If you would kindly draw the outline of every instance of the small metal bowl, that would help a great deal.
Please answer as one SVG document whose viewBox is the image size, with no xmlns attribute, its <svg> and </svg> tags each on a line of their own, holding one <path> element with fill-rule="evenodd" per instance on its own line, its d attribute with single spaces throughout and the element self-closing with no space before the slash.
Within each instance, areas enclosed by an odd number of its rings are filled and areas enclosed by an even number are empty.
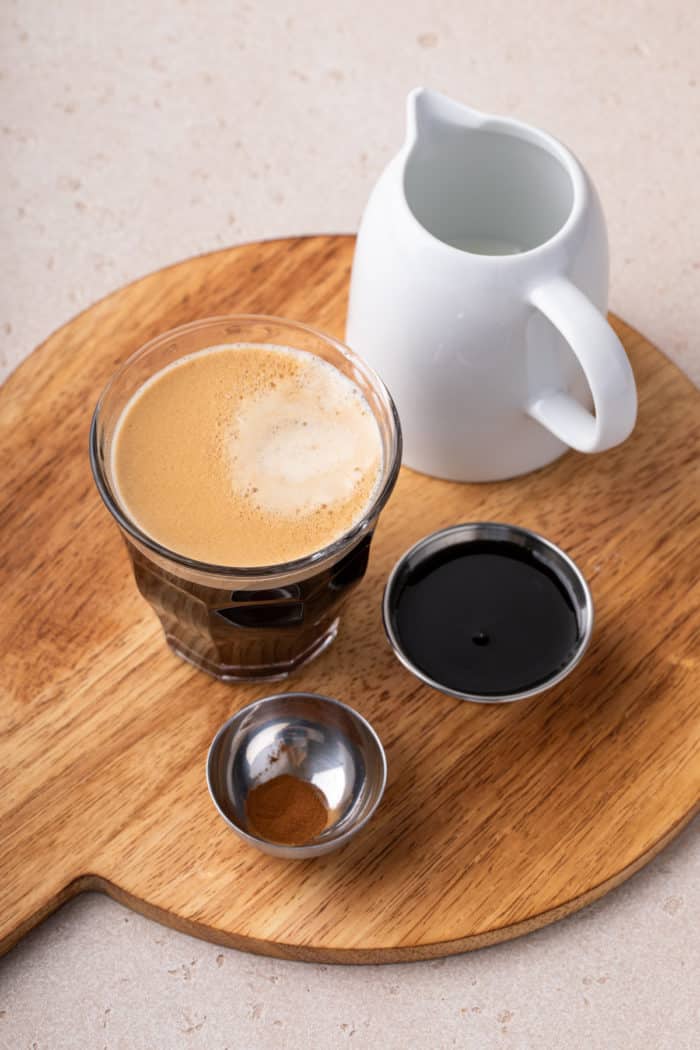
<svg viewBox="0 0 700 1050">
<path fill-rule="evenodd" d="M 543 537 L 525 528 L 501 523 L 477 522 L 456 525 L 440 530 L 425 537 L 404 553 L 391 572 L 385 588 L 383 600 L 383 619 L 386 635 L 397 658 L 411 673 L 434 689 L 462 700 L 483 703 L 504 703 L 528 698 L 549 689 L 569 675 L 582 658 L 591 640 L 594 617 L 593 599 L 585 579 L 574 561 L 554 544 Z M 548 677 L 534 685 L 515 689 L 507 693 L 484 693 L 451 687 L 434 679 L 412 660 L 402 643 L 397 627 L 396 614 L 400 594 L 410 574 L 436 554 L 481 541 L 520 547 L 553 576 L 567 595 L 577 621 L 577 642 L 565 665 L 553 671 Z"/>
<path fill-rule="evenodd" d="M 214 804 L 225 821 L 246 842 L 271 855 L 291 859 L 313 858 L 341 847 L 367 823 L 377 808 L 384 792 L 387 771 L 385 753 L 377 734 L 364 718 L 345 704 L 325 696 L 307 693 L 284 693 L 270 696 L 248 705 L 232 717 L 219 729 L 210 746 L 207 762 L 207 784 Z M 329 822 L 321 834 L 309 842 L 297 845 L 285 845 L 262 838 L 250 828 L 246 812 L 246 796 L 255 787 L 284 773 L 311 783 L 324 795 L 329 812 Z"/>
</svg>

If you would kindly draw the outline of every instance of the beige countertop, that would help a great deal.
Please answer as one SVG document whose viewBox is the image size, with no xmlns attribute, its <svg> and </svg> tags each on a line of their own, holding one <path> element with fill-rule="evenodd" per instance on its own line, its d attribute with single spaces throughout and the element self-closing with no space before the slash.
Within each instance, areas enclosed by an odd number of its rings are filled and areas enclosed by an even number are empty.
<svg viewBox="0 0 700 1050">
<path fill-rule="evenodd" d="M 0 375 L 5 375 L 56 327 L 122 283 L 180 258 L 245 240 L 294 233 L 354 230 L 372 183 L 403 137 L 404 95 L 416 84 L 430 85 L 482 110 L 516 116 L 555 133 L 578 154 L 598 187 L 607 215 L 611 247 L 611 308 L 650 338 L 700 383 L 700 16 L 693 0 L 533 3 L 446 0 L 431 11 L 406 3 L 206 0 L 125 0 L 115 3 L 5 1 L 0 12 L 0 180 L 4 250 L 0 259 Z M 570 919 L 515 942 L 457 958 L 410 965 L 350 968 L 280 962 L 217 948 L 156 925 L 99 896 L 89 895 L 61 909 L 0 962 L 0 1047 L 15 1050 L 266 1047 L 451 1047 L 690 1048 L 698 1045 L 700 965 L 700 826 L 697 821 L 646 869 L 608 897 Z"/>
</svg>

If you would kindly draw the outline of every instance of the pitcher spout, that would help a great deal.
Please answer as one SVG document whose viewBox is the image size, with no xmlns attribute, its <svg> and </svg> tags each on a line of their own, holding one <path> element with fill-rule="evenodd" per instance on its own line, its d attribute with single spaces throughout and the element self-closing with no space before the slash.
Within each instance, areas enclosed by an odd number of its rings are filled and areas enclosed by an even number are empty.
<svg viewBox="0 0 700 1050">
<path fill-rule="evenodd" d="M 410 92 L 407 99 L 407 135 L 406 146 L 410 150 L 422 137 L 430 141 L 446 126 L 466 128 L 478 128 L 488 119 L 487 115 L 463 105 L 436 91 L 419 86 Z"/>
</svg>

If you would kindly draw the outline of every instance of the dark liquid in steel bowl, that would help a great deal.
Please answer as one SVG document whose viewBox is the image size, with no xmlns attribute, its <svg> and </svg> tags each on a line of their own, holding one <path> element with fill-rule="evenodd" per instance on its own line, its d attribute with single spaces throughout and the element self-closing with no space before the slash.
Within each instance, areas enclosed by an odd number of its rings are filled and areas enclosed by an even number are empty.
<svg viewBox="0 0 700 1050">
<path fill-rule="evenodd" d="M 408 573 L 399 588 L 394 621 L 399 643 L 410 661 L 438 684 L 455 690 L 487 697 L 517 693 L 542 685 L 570 663 L 580 640 L 579 624 L 572 600 L 555 572 L 524 548 L 515 544 L 485 540 L 470 542 L 438 552 Z"/>
</svg>

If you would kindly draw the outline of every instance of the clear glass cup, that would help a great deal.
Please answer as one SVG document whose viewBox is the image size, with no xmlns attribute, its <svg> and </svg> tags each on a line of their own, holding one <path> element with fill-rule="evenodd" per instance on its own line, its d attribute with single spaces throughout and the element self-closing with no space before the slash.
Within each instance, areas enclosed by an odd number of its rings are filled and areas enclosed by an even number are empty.
<svg viewBox="0 0 700 1050">
<path fill-rule="evenodd" d="M 213 318 L 193 322 L 156 337 L 130 357 L 114 375 L 99 400 L 93 416 L 90 437 L 90 459 L 96 486 L 124 536 L 138 588 L 159 616 L 168 644 L 179 656 L 222 680 L 284 677 L 323 651 L 337 635 L 342 605 L 365 573 L 372 536 L 380 513 L 390 495 L 399 473 L 402 441 L 398 416 L 390 395 L 378 376 L 342 343 L 303 324 L 277 318 L 251 315 Z M 252 568 L 206 564 L 166 548 L 140 530 L 117 499 L 111 471 L 111 445 L 119 416 L 131 397 L 152 375 L 174 361 L 202 349 L 231 342 L 257 346 L 285 346 L 310 352 L 333 365 L 362 391 L 378 423 L 383 447 L 383 468 L 376 495 L 361 520 L 325 548 L 287 563 Z"/>
</svg>

